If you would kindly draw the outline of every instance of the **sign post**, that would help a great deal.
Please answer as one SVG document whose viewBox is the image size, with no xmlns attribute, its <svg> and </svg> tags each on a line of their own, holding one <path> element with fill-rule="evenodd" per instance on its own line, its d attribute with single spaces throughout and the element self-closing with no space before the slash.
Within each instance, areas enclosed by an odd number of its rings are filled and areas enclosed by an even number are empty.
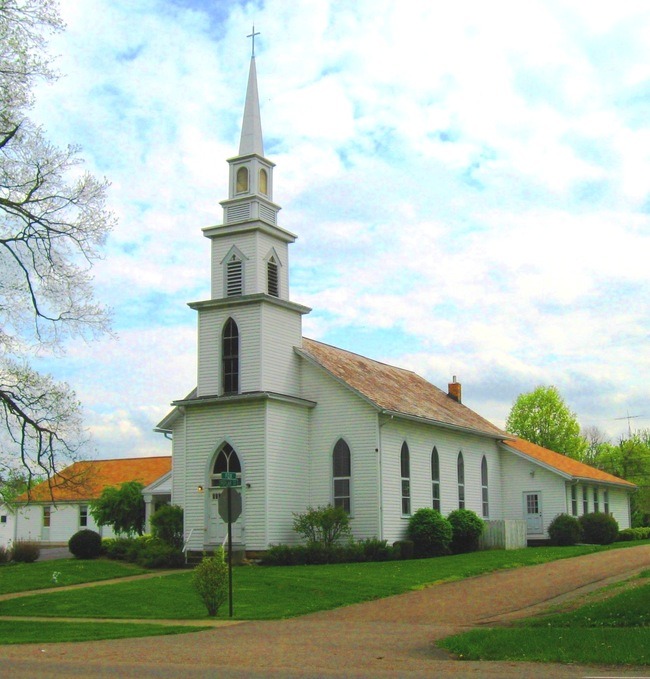
<svg viewBox="0 0 650 679">
<path fill-rule="evenodd" d="M 235 489 L 241 486 L 241 479 L 238 480 L 236 472 L 222 472 L 221 477 L 218 481 L 219 487 L 224 489 L 220 496 L 218 506 L 219 515 L 228 525 L 228 559 L 229 581 L 229 616 L 233 617 L 232 565 L 232 523 L 236 521 L 241 514 L 242 508 L 241 494 Z"/>
</svg>

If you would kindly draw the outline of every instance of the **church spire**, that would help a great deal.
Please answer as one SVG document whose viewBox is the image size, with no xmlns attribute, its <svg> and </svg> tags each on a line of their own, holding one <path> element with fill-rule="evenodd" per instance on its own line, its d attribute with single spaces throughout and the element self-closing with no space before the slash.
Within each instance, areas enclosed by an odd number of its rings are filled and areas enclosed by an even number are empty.
<svg viewBox="0 0 650 679">
<path fill-rule="evenodd" d="M 239 150 L 239 155 L 243 156 L 251 154 L 256 154 L 263 157 L 264 155 L 260 112 L 255 61 L 254 54 L 251 58 L 245 105 L 242 126 Z"/>
</svg>

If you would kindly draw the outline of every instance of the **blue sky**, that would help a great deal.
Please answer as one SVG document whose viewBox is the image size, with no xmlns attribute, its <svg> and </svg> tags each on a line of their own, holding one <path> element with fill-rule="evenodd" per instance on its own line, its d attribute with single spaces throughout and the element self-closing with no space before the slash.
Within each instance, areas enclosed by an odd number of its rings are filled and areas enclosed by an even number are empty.
<svg viewBox="0 0 650 679">
<path fill-rule="evenodd" d="M 34 116 L 57 144 L 80 144 L 87 169 L 112 181 L 108 202 L 120 220 L 95 271 L 97 297 L 113 309 L 116 338 L 67 344 L 67 355 L 41 363 L 79 393 L 92 439 L 87 454 L 108 457 L 166 453 L 170 443 L 151 431 L 175 399 L 187 394 L 195 383 L 196 317 L 186 304 L 209 296 L 209 245 L 200 228 L 221 222 L 220 200 L 226 198 L 227 158 L 236 155 L 250 51 L 251 24 L 262 33 L 255 43 L 266 155 L 276 163 L 274 191 L 282 226 L 300 237 L 291 252 L 291 298 L 314 309 L 304 322 L 304 335 L 416 371 L 443 389 L 455 374 L 463 385 L 464 402 L 501 427 L 516 396 L 541 384 L 555 384 L 583 426 L 597 426 L 615 439 L 628 428 L 624 415 L 639 415 L 632 426 L 650 427 L 650 273 L 650 10 L 646 0 L 617 3 L 565 0 L 476 2 L 275 0 L 248 3 L 170 0 L 62 0 L 61 9 L 69 30 L 50 41 L 61 79 L 39 89 Z"/>
</svg>

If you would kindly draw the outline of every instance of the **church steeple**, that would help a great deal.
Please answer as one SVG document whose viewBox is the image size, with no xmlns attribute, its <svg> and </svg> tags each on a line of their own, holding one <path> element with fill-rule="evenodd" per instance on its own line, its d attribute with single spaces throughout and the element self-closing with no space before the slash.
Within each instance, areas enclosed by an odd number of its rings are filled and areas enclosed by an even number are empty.
<svg viewBox="0 0 650 679">
<path fill-rule="evenodd" d="M 250 154 L 256 154 L 263 157 L 264 155 L 260 112 L 255 59 L 253 55 L 251 58 L 242 126 L 239 150 L 239 155 L 242 156 Z"/>
</svg>

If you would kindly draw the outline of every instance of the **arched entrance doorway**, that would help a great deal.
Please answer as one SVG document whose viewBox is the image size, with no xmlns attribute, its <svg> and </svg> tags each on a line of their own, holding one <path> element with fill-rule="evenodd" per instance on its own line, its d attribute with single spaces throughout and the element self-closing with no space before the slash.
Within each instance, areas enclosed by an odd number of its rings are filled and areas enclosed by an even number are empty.
<svg viewBox="0 0 650 679">
<path fill-rule="evenodd" d="M 223 472 L 234 472 L 241 483 L 241 465 L 238 455 L 230 444 L 224 443 L 219 449 L 215 456 L 211 469 L 209 484 L 210 489 L 209 502 L 207 540 L 209 544 L 223 544 L 227 537 L 228 524 L 219 516 L 218 503 L 222 490 L 219 486 L 219 480 Z M 244 521 L 243 514 L 232 524 L 232 538 L 234 543 L 243 544 Z M 243 492 L 240 484 L 237 490 Z"/>
</svg>

